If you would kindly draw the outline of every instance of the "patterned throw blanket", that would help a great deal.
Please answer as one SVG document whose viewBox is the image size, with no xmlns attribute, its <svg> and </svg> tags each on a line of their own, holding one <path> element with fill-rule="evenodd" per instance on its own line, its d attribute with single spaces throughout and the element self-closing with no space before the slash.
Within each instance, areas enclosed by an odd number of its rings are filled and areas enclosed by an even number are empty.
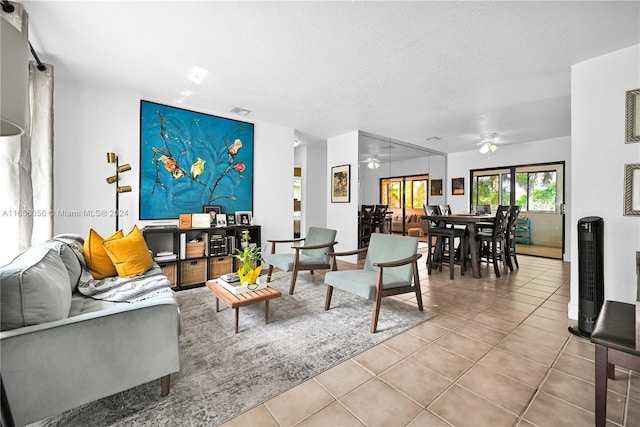
<svg viewBox="0 0 640 427">
<path fill-rule="evenodd" d="M 133 303 L 157 297 L 173 297 L 174 292 L 170 287 L 169 279 L 163 274 L 159 266 L 154 263 L 153 267 L 142 275 L 131 278 L 122 278 L 118 276 L 110 277 L 98 280 L 93 278 L 86 264 L 83 253 L 83 240 L 81 236 L 70 234 L 56 236 L 53 240 L 60 241 L 70 247 L 80 262 L 82 269 L 78 285 L 78 291 L 83 295 L 90 298 L 107 301 Z"/>
</svg>

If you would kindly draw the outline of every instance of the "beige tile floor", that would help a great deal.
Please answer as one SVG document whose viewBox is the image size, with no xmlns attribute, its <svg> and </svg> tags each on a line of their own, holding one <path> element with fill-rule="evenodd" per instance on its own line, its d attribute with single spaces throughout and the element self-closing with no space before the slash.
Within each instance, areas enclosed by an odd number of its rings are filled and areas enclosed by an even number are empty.
<svg viewBox="0 0 640 427">
<path fill-rule="evenodd" d="M 483 278 L 460 277 L 457 270 L 455 280 L 451 281 L 447 269 L 428 276 L 423 261 L 420 273 L 425 309 L 435 314 L 432 319 L 396 336 L 244 413 L 228 422 L 223 426 L 466 426 L 594 426 L 594 348 L 590 342 L 568 333 L 567 304 L 569 300 L 569 264 L 558 260 L 519 256 L 520 268 L 499 278 L 483 264 Z M 640 426 L 640 373 L 618 369 L 615 381 L 609 381 L 608 408 L 608 426 Z M 415 298 L 402 297 L 407 303 L 415 306 Z"/>
</svg>

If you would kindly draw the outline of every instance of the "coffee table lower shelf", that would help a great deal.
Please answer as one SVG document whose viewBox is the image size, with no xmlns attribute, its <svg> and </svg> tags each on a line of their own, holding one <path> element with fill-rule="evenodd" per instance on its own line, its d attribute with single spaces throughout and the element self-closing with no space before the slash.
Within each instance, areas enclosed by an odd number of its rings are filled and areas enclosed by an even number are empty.
<svg viewBox="0 0 640 427">
<path fill-rule="evenodd" d="M 208 280 L 206 286 L 216 295 L 216 312 L 219 312 L 219 299 L 222 299 L 230 308 L 235 309 L 235 333 L 238 333 L 239 319 L 239 307 L 245 306 L 264 301 L 265 303 L 265 324 L 268 324 L 269 310 L 269 300 L 282 296 L 281 292 L 269 286 L 265 288 L 254 291 L 238 294 L 233 294 L 218 284 L 216 280 Z"/>
</svg>

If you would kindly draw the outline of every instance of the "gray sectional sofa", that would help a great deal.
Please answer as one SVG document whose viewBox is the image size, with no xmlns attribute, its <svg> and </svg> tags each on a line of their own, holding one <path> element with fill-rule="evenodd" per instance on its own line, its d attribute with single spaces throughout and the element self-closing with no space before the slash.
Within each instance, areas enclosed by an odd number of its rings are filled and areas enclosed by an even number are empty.
<svg viewBox="0 0 640 427">
<path fill-rule="evenodd" d="M 30 248 L 19 255 L 9 264 L 0 268 L 0 311 L 3 329 L 0 333 L 1 377 L 6 399 L 2 406 L 3 421 L 10 416 L 16 425 L 24 425 L 159 378 L 162 396 L 169 393 L 170 374 L 179 371 L 179 351 L 180 315 L 178 306 L 165 278 L 157 265 L 140 277 L 121 281 L 130 285 L 137 280 L 150 280 L 154 282 L 155 292 L 126 301 L 115 302 L 95 296 L 87 296 L 79 291 L 79 286 L 94 289 L 96 284 L 83 282 L 86 267 L 81 256 L 82 238 L 68 235 L 56 238 L 42 245 Z M 111 278 L 108 282 L 112 288 L 120 284 L 119 279 Z"/>
</svg>

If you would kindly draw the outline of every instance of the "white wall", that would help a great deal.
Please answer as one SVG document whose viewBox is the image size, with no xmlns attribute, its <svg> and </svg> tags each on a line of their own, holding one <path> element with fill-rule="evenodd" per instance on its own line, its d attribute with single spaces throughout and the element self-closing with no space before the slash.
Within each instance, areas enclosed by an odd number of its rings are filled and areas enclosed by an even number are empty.
<svg viewBox="0 0 640 427">
<path fill-rule="evenodd" d="M 327 227 L 327 197 L 328 193 L 327 186 L 327 149 L 325 145 L 304 145 L 297 148 L 300 154 L 297 161 L 302 168 L 302 208 L 301 231 L 301 237 L 306 237 L 306 231 L 310 226 L 323 227 Z"/>
<path fill-rule="evenodd" d="M 472 169 L 496 168 L 518 165 L 565 161 L 565 193 L 566 207 L 565 244 L 566 252 L 564 258 L 566 262 L 570 259 L 571 249 L 571 236 L 575 234 L 569 223 L 571 210 L 572 180 L 569 172 L 572 167 L 571 137 L 565 137 L 527 143 L 503 146 L 489 156 L 480 154 L 477 149 L 460 153 L 453 153 L 448 155 L 448 176 L 446 185 L 447 201 L 451 206 L 453 212 L 470 212 L 469 200 L 470 188 L 469 176 Z M 464 177 L 465 181 L 465 195 L 451 195 L 451 178 Z"/>
<path fill-rule="evenodd" d="M 573 66 L 571 75 L 572 111 L 572 152 L 573 166 L 570 170 L 573 182 L 571 204 L 571 228 L 576 227 L 578 220 L 587 216 L 598 216 L 604 219 L 604 283 L 606 299 L 627 302 L 635 302 L 636 292 L 635 254 L 640 248 L 640 217 L 623 216 L 623 197 L 624 163 L 640 163 L 640 143 L 625 144 L 625 91 L 640 88 L 640 44 L 582 62 Z M 578 261 L 577 238 L 572 238 L 571 275 L 571 300 L 569 306 L 569 317 L 577 320 L 578 308 Z"/>
<path fill-rule="evenodd" d="M 327 204 L 326 208 L 327 214 L 327 227 L 338 231 L 336 239 L 339 243 L 335 250 L 341 251 L 354 250 L 358 248 L 358 229 L 357 222 L 359 201 L 357 192 L 358 160 L 358 143 L 359 134 L 357 130 L 349 133 L 327 139 Z M 350 185 L 350 203 L 331 203 L 331 167 L 349 164 L 351 166 Z M 344 261 L 356 263 L 358 257 L 344 257 Z"/>
<path fill-rule="evenodd" d="M 172 105 L 170 101 L 156 100 L 142 94 L 58 80 L 56 84 L 55 107 L 54 207 L 57 214 L 54 220 L 54 233 L 72 232 L 85 236 L 91 227 L 105 235 L 115 231 L 115 217 L 90 216 L 88 211 L 113 210 L 115 206 L 114 186 L 106 183 L 105 178 L 114 173 L 114 165 L 106 163 L 106 152 L 115 152 L 119 157 L 121 163 L 131 163 L 132 170 L 121 175 L 121 185 L 131 185 L 134 191 L 120 195 L 120 209 L 128 211 L 128 215 L 120 218 L 120 227 L 127 232 L 136 224 L 141 226 L 149 222 L 138 220 L 139 174 L 139 118 L 140 98 Z M 257 122 L 254 128 L 254 222 L 262 227 L 263 242 L 267 239 L 281 239 L 291 235 L 293 189 L 292 184 L 293 158 L 293 129 Z M 237 118 L 228 114 L 198 109 L 197 111 L 224 117 Z M 188 110 L 189 105 L 175 105 Z M 274 189 L 279 189 L 288 188 L 290 192 Z"/>
</svg>

